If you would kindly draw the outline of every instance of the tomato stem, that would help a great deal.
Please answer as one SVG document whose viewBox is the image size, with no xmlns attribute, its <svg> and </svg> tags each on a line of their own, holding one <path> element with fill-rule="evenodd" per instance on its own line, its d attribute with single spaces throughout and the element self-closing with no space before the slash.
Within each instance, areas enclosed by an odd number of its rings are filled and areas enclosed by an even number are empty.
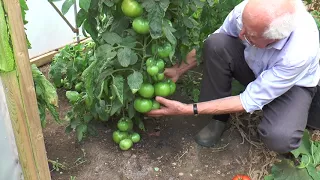
<svg viewBox="0 0 320 180">
<path fill-rule="evenodd" d="M 144 36 L 143 41 L 143 55 L 140 68 L 140 71 L 142 71 L 145 60 L 147 58 L 146 53 L 146 48 L 147 46 L 146 39 Z"/>
</svg>

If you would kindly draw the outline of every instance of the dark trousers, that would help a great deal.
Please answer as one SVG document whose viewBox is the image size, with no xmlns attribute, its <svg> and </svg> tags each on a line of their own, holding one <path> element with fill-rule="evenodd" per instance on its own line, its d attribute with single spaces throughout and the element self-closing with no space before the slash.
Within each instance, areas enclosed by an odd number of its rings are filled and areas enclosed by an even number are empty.
<svg viewBox="0 0 320 180">
<path fill-rule="evenodd" d="M 316 91 L 316 88 L 309 88 L 294 86 L 288 91 L 268 104 L 263 109 L 263 118 L 258 127 L 258 132 L 262 140 L 269 149 L 281 153 L 285 153 L 295 149 L 300 146 L 304 130 L 306 127 L 308 115 L 308 111 L 314 95 Z M 203 50 L 204 68 L 204 75 L 201 86 L 200 101 L 207 101 L 230 96 L 232 88 L 231 85 L 233 77 L 245 86 L 256 79 L 252 71 L 247 64 L 244 58 L 244 48 L 245 48 L 240 39 L 222 34 L 212 34 L 205 42 Z M 225 121 L 229 118 L 230 114 L 226 114 L 222 115 L 215 115 L 214 119 Z"/>
</svg>

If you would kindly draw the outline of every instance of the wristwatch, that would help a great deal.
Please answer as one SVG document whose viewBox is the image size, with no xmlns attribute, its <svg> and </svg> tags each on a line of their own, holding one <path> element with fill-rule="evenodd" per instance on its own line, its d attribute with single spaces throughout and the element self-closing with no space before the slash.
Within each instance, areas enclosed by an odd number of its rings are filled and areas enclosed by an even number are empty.
<svg viewBox="0 0 320 180">
<path fill-rule="evenodd" d="M 193 105 L 193 112 L 196 117 L 198 114 L 197 104 L 195 102 Z"/>
</svg>

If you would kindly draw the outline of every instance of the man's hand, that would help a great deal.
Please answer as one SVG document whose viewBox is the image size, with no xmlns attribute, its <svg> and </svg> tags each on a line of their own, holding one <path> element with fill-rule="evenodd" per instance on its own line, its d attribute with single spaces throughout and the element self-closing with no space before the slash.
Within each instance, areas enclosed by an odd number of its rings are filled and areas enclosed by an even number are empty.
<svg viewBox="0 0 320 180">
<path fill-rule="evenodd" d="M 180 102 L 172 100 L 169 100 L 162 97 L 156 97 L 156 101 L 163 105 L 160 109 L 150 111 L 150 112 L 145 115 L 149 116 L 158 117 L 162 116 L 179 115 L 191 115 L 193 114 L 193 110 L 191 105 L 184 104 Z"/>
<path fill-rule="evenodd" d="M 176 82 L 179 78 L 181 75 L 179 71 L 179 68 L 176 66 L 174 66 L 170 68 L 166 68 L 164 72 L 164 75 L 168 78 L 169 78 L 174 82 Z"/>
<path fill-rule="evenodd" d="M 187 71 L 192 68 L 196 66 L 197 65 L 196 56 L 196 50 L 194 49 L 188 53 L 186 57 L 186 62 L 188 63 L 182 62 L 183 63 L 179 66 L 180 65 L 176 64 L 170 68 L 166 68 L 164 72 L 164 73 L 166 77 L 171 79 L 174 82 L 176 82 L 179 78 L 182 75 Z"/>
</svg>

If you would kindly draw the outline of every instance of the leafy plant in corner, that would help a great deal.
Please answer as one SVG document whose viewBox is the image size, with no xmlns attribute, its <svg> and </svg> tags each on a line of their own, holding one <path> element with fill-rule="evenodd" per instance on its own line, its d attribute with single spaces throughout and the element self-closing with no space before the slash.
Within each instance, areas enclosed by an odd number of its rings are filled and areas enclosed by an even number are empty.
<svg viewBox="0 0 320 180">
<path fill-rule="evenodd" d="M 320 180 L 320 172 L 318 168 L 317 168 L 320 164 L 320 142 L 314 141 L 310 138 L 309 131 L 305 130 L 300 147 L 292 152 L 295 159 L 299 162 L 298 164 L 293 160 L 285 159 L 273 165 L 271 171 L 271 175 L 265 176 L 264 180 L 278 180 L 283 179 L 298 180 Z"/>
</svg>

